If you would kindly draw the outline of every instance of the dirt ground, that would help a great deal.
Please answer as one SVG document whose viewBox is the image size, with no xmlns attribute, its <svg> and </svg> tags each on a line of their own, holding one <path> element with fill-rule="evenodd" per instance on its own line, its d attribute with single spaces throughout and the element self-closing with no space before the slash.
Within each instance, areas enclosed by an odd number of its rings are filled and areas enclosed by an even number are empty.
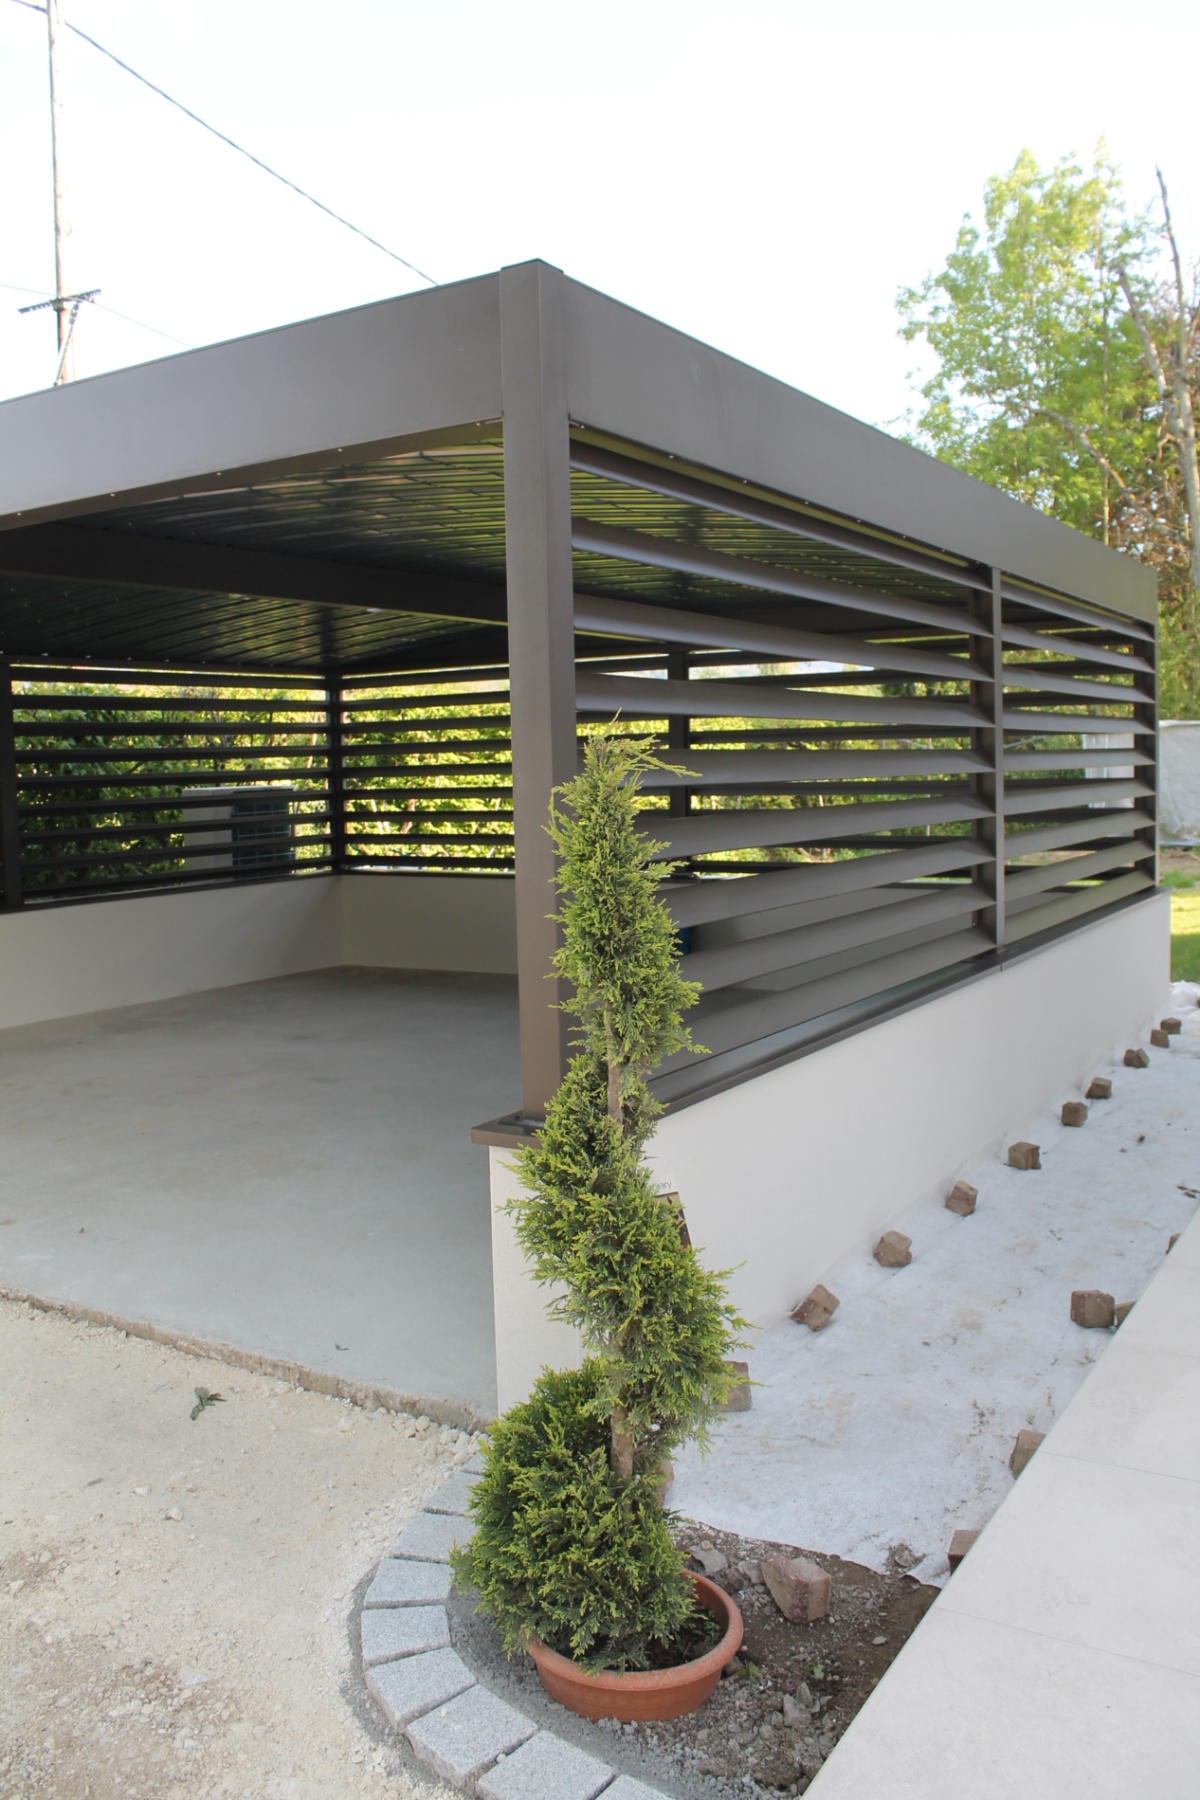
<svg viewBox="0 0 1200 1800">
<path fill-rule="evenodd" d="M 466 1436 L 398 1415 L 360 1408 L 116 1332 L 0 1301 L 0 1795 L 6 1800 L 402 1800 L 450 1792 L 405 1766 L 351 1686 L 348 1622 L 357 1586 L 404 1522 L 471 1447 Z M 197 1386 L 225 1397 L 191 1420 Z"/>
</svg>

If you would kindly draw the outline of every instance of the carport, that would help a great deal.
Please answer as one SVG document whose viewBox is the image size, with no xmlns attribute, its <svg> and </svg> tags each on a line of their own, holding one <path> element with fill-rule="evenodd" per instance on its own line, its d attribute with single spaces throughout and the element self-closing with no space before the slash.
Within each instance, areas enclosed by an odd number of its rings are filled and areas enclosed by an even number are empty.
<svg viewBox="0 0 1200 1800">
<path fill-rule="evenodd" d="M 1145 571 L 987 488 L 547 268 L 536 264 L 184 355 L 0 405 L 0 853 L 0 1050 L 18 1154 L 6 1164 L 1 1279 L 42 1296 L 109 1309 L 485 1413 L 493 1401 L 491 1292 L 504 1401 L 536 1360 L 541 1299 L 527 1292 L 487 1193 L 505 1185 L 504 1151 L 533 1132 L 564 1061 L 564 1019 L 555 1006 L 547 799 L 576 768 L 578 731 L 615 715 L 653 735 L 686 768 L 647 794 L 647 824 L 679 867 L 664 889 L 702 997 L 694 1034 L 709 1050 L 661 1069 L 663 1180 L 695 1167 L 685 1203 L 721 1262 L 745 1263 L 745 1310 L 765 1319 L 828 1246 L 829 1195 L 786 1193 L 788 1088 L 738 1157 L 753 1199 L 736 1207 L 705 1185 L 706 1146 L 733 1144 L 771 1079 L 814 1080 L 834 1050 L 1092 932 L 1098 969 L 1112 960 L 1096 930 L 1126 933 L 1127 989 L 1071 1039 L 1048 1016 L 1030 1021 L 1065 1071 L 1146 1003 L 1162 917 L 1155 891 L 1154 582 Z M 979 1003 L 979 1038 L 906 1107 L 1007 1061 Z M 844 1243 L 888 1211 L 880 1197 L 838 1214 Z M 79 1196 L 110 1235 L 94 1246 Z"/>
</svg>

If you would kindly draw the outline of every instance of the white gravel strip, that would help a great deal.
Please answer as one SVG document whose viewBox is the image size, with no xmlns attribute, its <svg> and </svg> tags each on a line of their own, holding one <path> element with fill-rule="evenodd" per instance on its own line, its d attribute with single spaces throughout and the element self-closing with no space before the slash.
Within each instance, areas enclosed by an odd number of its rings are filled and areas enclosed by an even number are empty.
<svg viewBox="0 0 1200 1800">
<path fill-rule="evenodd" d="M 1169 1050 L 1151 1049 L 1147 1070 L 1112 1066 L 1113 1099 L 1094 1102 L 1085 1127 L 1063 1128 L 1060 1105 L 1081 1092 L 1063 1091 L 1043 1117 L 1024 1121 L 995 1153 L 973 1158 L 959 1173 L 980 1190 L 976 1213 L 964 1220 L 933 1202 L 891 1222 L 913 1239 L 910 1266 L 883 1271 L 867 1253 L 847 1258 L 823 1279 L 843 1303 L 826 1329 L 816 1334 L 788 1321 L 760 1335 L 750 1351 L 754 1409 L 721 1419 L 707 1463 L 689 1449 L 679 1457 L 669 1505 L 714 1527 L 836 1554 L 883 1570 L 893 1545 L 911 1546 L 923 1581 L 945 1580 L 945 1552 L 955 1528 L 983 1526 L 1012 1486 L 1007 1459 L 1019 1428 L 1049 1429 L 1112 1338 L 1069 1322 L 1071 1290 L 1100 1287 L 1120 1301 L 1136 1299 L 1160 1264 L 1170 1236 L 1191 1220 L 1200 1191 L 1200 988 L 1180 982 L 1170 1008 L 1184 1023 Z M 1042 1170 L 1018 1173 L 1004 1162 L 1007 1142 L 1019 1137 L 1041 1144 Z"/>
</svg>

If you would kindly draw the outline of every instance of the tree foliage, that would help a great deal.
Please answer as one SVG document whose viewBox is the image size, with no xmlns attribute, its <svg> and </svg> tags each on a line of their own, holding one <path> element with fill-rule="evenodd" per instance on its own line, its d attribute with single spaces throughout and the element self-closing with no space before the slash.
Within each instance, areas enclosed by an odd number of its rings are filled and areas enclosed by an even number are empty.
<svg viewBox="0 0 1200 1800">
<path fill-rule="evenodd" d="M 549 827 L 559 853 L 562 942 L 555 969 L 570 985 L 576 1049 L 537 1142 L 516 1156 L 525 1194 L 514 1205 L 517 1236 L 537 1280 L 558 1289 L 550 1311 L 580 1330 L 588 1355 L 577 1377 L 544 1373 L 530 1400 L 511 1410 L 496 1428 L 471 1505 L 477 1535 L 454 1563 L 461 1578 L 474 1584 L 511 1645 L 530 1632 L 572 1655 L 611 1667 L 641 1668 L 693 1618 L 693 1598 L 657 1503 L 664 1459 L 680 1442 L 705 1435 L 732 1382 L 727 1363 L 743 1325 L 724 1297 L 724 1277 L 704 1268 L 670 1204 L 658 1194 L 642 1155 L 660 1109 L 646 1082 L 657 1062 L 691 1042 L 681 1021 L 700 990 L 679 975 L 676 933 L 656 890 L 666 870 L 639 827 L 637 787 L 640 774 L 657 764 L 645 743 L 610 733 L 589 738 L 581 774 L 555 794 Z M 587 1564 L 593 1600 L 581 1599 L 580 1568 Z"/>
<path fill-rule="evenodd" d="M 1119 177 L 1101 148 L 1088 172 L 1070 157 L 1043 171 L 1028 150 L 985 188 L 982 225 L 965 218 L 944 268 L 898 296 L 904 339 L 924 342 L 937 360 L 914 421 L 914 440 L 945 460 L 1153 565 L 1159 574 L 1162 605 L 1161 704 L 1167 717 L 1200 713 L 1200 631 L 1192 541 L 1200 521 L 1189 516 L 1185 450 L 1149 352 L 1170 366 L 1183 342 L 1184 380 L 1192 394 L 1200 390 L 1200 307 L 1179 281 L 1159 279 L 1164 235 L 1147 212 L 1130 212 Z"/>
</svg>

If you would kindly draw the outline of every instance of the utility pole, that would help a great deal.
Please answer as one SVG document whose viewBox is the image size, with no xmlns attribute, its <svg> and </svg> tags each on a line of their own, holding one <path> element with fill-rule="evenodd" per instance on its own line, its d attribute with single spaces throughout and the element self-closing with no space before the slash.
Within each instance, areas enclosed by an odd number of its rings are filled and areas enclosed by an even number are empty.
<svg viewBox="0 0 1200 1800">
<path fill-rule="evenodd" d="M 55 274 L 54 310 L 56 318 L 59 367 L 56 383 L 74 378 L 74 357 L 71 338 L 78 307 L 74 308 L 68 322 L 67 311 L 68 305 L 65 266 L 65 240 L 69 234 L 65 221 L 65 192 L 60 154 L 60 130 L 62 122 L 62 107 L 57 68 L 57 42 L 59 31 L 59 0 L 45 0 L 47 24 L 51 125 L 51 149 L 54 198 Z"/>
<path fill-rule="evenodd" d="M 82 304 L 94 299 L 99 289 L 69 294 L 66 279 L 66 241 L 71 234 L 65 220 L 65 190 L 60 152 L 62 109 L 57 66 L 57 43 L 60 26 L 58 0 L 44 0 L 47 23 L 51 126 L 51 152 L 54 199 L 55 291 L 53 299 L 17 309 L 23 314 L 50 309 L 55 312 L 58 354 L 54 386 L 74 378 L 74 330 Z"/>
</svg>

